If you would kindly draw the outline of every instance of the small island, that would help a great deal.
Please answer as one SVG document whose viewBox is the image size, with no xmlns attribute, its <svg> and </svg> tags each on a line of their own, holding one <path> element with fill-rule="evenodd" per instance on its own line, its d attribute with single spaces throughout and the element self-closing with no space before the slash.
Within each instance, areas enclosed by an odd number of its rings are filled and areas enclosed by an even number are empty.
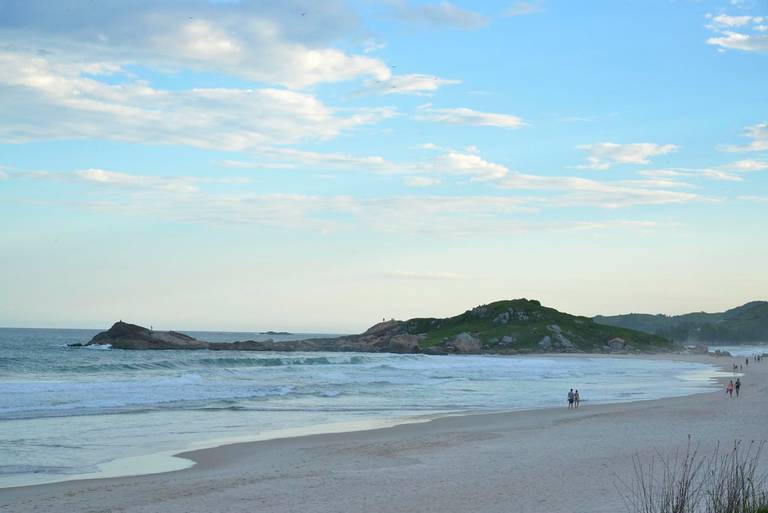
<svg viewBox="0 0 768 513">
<path fill-rule="evenodd" d="M 175 331 L 153 331 L 144 327 L 120 321 L 88 342 L 70 345 L 75 347 L 110 344 L 114 349 L 201 350 L 366 352 L 419 353 L 439 355 L 450 354 L 595 353 L 644 353 L 667 352 L 674 348 L 673 342 L 663 337 L 617 326 L 599 324 L 587 317 L 576 316 L 543 306 L 537 300 L 517 299 L 499 301 L 475 307 L 456 316 L 445 318 L 413 318 L 405 321 L 392 320 L 379 323 L 360 334 L 328 338 L 321 338 L 286 341 L 265 340 L 261 341 L 251 340 L 224 343 L 203 341 Z"/>
</svg>

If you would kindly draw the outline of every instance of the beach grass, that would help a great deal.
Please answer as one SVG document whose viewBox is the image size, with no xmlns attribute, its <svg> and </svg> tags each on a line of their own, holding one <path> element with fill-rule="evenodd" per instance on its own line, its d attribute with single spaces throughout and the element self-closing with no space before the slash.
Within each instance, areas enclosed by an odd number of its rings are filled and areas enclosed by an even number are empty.
<svg viewBox="0 0 768 513">
<path fill-rule="evenodd" d="M 689 441 L 685 450 L 670 456 L 657 453 L 646 463 L 638 456 L 634 457 L 634 480 L 628 484 L 624 483 L 624 498 L 628 513 L 768 513 L 768 481 L 765 474 L 759 472 L 765 442 L 752 442 L 745 444 L 737 440 L 729 450 L 723 450 L 719 444 L 710 455 L 704 455 Z"/>
</svg>

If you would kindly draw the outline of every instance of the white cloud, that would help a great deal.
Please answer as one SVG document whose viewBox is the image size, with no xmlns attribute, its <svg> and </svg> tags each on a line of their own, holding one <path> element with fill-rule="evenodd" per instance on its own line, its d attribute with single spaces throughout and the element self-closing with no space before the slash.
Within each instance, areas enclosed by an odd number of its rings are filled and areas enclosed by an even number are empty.
<svg viewBox="0 0 768 513">
<path fill-rule="evenodd" d="M 697 168 L 673 168 L 671 169 L 656 169 L 640 171 L 638 174 L 651 178 L 660 179 L 677 178 L 681 177 L 696 178 L 706 178 L 711 180 L 724 181 L 743 181 L 741 177 L 732 173 L 716 169 L 705 168 L 701 169 Z"/>
<path fill-rule="evenodd" d="M 254 154 L 268 160 L 267 162 L 257 162 L 255 167 L 274 167 L 278 165 L 284 168 L 308 167 L 314 170 L 347 170 L 378 173 L 387 173 L 408 172 L 411 168 L 407 165 L 402 165 L 388 160 L 381 156 L 364 156 L 335 152 L 316 152 L 283 147 L 265 147 L 257 149 Z M 245 167 L 248 162 L 239 162 L 239 167 Z"/>
<path fill-rule="evenodd" d="M 274 227 L 330 233 L 358 229 L 386 232 L 450 237 L 549 231 L 610 229 L 631 227 L 647 228 L 653 225 L 648 222 L 637 220 L 587 221 L 537 221 L 525 217 L 544 208 L 582 207 L 597 208 L 618 208 L 639 205 L 679 203 L 706 199 L 696 195 L 659 189 L 650 184 L 641 185 L 619 182 L 605 183 L 573 177 L 547 177 L 514 173 L 498 183 L 505 188 L 539 190 L 548 192 L 540 195 L 503 194 L 466 196 L 423 195 L 378 197 L 327 196 L 278 193 L 266 194 L 252 191 L 245 186 L 207 189 L 209 183 L 239 183 L 242 179 L 147 176 L 100 170 L 86 170 L 72 173 L 31 172 L 10 174 L 10 178 L 43 180 L 90 185 L 99 188 L 98 200 L 91 194 L 82 194 L 78 200 L 51 200 L 50 203 L 82 208 L 102 214 L 141 216 L 177 222 L 203 224 L 239 224 Z"/>
<path fill-rule="evenodd" d="M 731 27 L 739 27 L 747 25 L 755 19 L 751 16 L 745 15 L 737 16 L 733 16 L 721 14 L 722 15 L 713 16 L 710 18 L 713 24 L 722 26 Z"/>
<path fill-rule="evenodd" d="M 491 181 L 504 177 L 508 171 L 503 165 L 485 160 L 477 154 L 477 149 L 471 146 L 462 150 L 454 150 L 426 144 L 427 149 L 444 152 L 425 161 L 392 161 L 380 156 L 365 156 L 337 153 L 329 153 L 313 152 L 281 147 L 268 147 L 260 148 L 254 153 L 266 160 L 253 162 L 237 161 L 222 161 L 221 166 L 241 169 L 274 167 L 275 162 L 285 168 L 296 168 L 303 167 L 321 171 L 343 170 L 393 175 L 409 175 L 417 180 L 410 182 L 406 181 L 409 185 L 427 185 L 426 180 L 430 181 L 429 185 L 436 184 L 441 176 L 469 177 L 472 181 Z"/>
<path fill-rule="evenodd" d="M 733 49 L 751 52 L 768 52 L 768 36 L 759 35 L 755 35 L 726 31 L 720 36 L 707 39 L 708 44 L 719 46 L 728 49 Z"/>
<path fill-rule="evenodd" d="M 670 144 L 662 145 L 650 143 L 642 143 L 620 144 L 604 142 L 602 143 L 589 144 L 577 146 L 577 148 L 588 153 L 588 164 L 579 166 L 580 168 L 597 169 L 603 170 L 608 169 L 615 164 L 645 164 L 649 163 L 651 157 L 667 154 L 677 150 L 678 146 Z"/>
<path fill-rule="evenodd" d="M 768 169 L 768 161 L 762 161 L 746 159 L 736 161 L 726 165 L 725 167 L 732 170 L 737 171 L 744 172 L 759 171 Z"/>
<path fill-rule="evenodd" d="M 576 206 L 587 206 L 612 209 L 643 205 L 650 205 L 684 203 L 705 199 L 694 193 L 668 190 L 664 188 L 658 188 L 663 184 L 653 181 L 628 181 L 606 182 L 576 177 L 546 176 L 525 174 L 513 171 L 509 176 L 498 183 L 499 187 L 510 189 L 562 191 L 562 194 L 541 200 L 546 205 L 555 207 Z"/>
<path fill-rule="evenodd" d="M 768 35 L 763 35 L 767 28 L 763 24 L 766 18 L 759 16 L 741 15 L 735 16 L 723 14 L 715 16 L 710 14 L 706 17 L 711 21 L 706 27 L 713 32 L 713 37 L 707 38 L 707 43 L 719 47 L 718 51 L 729 49 L 751 52 L 768 52 Z"/>
<path fill-rule="evenodd" d="M 276 2 L 257 0 L 213 4 L 205 0 L 138 2 L 115 0 L 51 2 L 44 0 L 13 1 L 0 20 L 0 38 L 19 47 L 42 48 L 55 54 L 58 61 L 62 56 L 77 57 L 87 61 L 104 61 L 118 63 L 139 63 L 164 70 L 191 69 L 212 70 L 229 75 L 241 76 L 250 80 L 301 88 L 324 82 L 338 82 L 365 76 L 387 79 L 390 75 L 389 68 L 382 62 L 364 55 L 349 55 L 331 46 L 335 41 L 356 30 L 355 16 L 339 2 L 316 2 L 300 1 Z"/>
<path fill-rule="evenodd" d="M 521 118 L 513 115 L 478 111 L 467 108 L 434 108 L 429 104 L 420 107 L 415 116 L 417 120 L 438 122 L 455 125 L 462 125 L 485 126 L 512 129 L 519 128 L 525 124 Z"/>
<path fill-rule="evenodd" d="M 744 136 L 752 140 L 749 144 L 743 145 L 729 145 L 721 148 L 723 151 L 732 152 L 768 151 L 768 123 L 761 123 L 756 125 L 751 126 L 744 128 Z"/>
<path fill-rule="evenodd" d="M 510 6 L 505 12 L 504 10 L 504 16 L 512 17 L 516 16 L 533 14 L 541 11 L 542 9 L 541 5 L 535 2 L 519 1 Z"/>
<path fill-rule="evenodd" d="M 508 173 L 508 169 L 504 166 L 499 164 L 487 161 L 478 155 L 465 153 L 454 152 L 450 152 L 437 158 L 435 165 L 438 172 L 444 171 L 449 174 L 466 175 L 477 181 L 482 181 L 497 180 L 504 177 Z"/>
<path fill-rule="evenodd" d="M 341 132 L 395 115 L 391 109 L 359 109 L 341 113 L 326 105 L 310 94 L 275 88 L 247 89 L 208 88 L 177 91 L 156 89 L 144 82 L 136 80 L 114 85 L 93 79 L 87 75 L 102 67 L 99 63 L 79 64 L 45 57 L 0 50 L 0 111 L 5 119 L 13 121 L 0 124 L 0 139 L 13 142 L 39 139 L 98 138 L 152 144 L 174 144 L 220 150 L 241 150 L 272 143 L 293 143 L 303 140 L 320 140 L 334 137 Z"/>
<path fill-rule="evenodd" d="M 295 165 L 282 162 L 255 162 L 226 159 L 225 160 L 217 161 L 216 164 L 224 168 L 239 169 L 293 169 Z"/>
<path fill-rule="evenodd" d="M 224 184 L 241 185 L 251 183 L 250 179 L 242 177 L 217 177 L 167 176 L 145 175 L 107 170 L 94 168 L 69 172 L 27 171 L 14 171 L 7 174 L 8 178 L 27 180 L 38 180 L 90 185 L 115 190 L 146 193 L 152 192 L 159 193 L 171 193 L 175 195 L 188 195 L 200 192 L 203 184 Z"/>
<path fill-rule="evenodd" d="M 463 9 L 447 1 L 431 4 L 413 5 L 407 0 L 390 0 L 388 3 L 391 8 L 391 14 L 398 19 L 408 22 L 437 27 L 445 26 L 466 29 L 474 29 L 484 26 L 489 22 L 486 17 L 476 12 Z"/>
<path fill-rule="evenodd" d="M 394 75 L 386 79 L 374 79 L 366 80 L 363 88 L 359 93 L 367 92 L 385 94 L 391 94 L 428 95 L 435 92 L 441 87 L 447 85 L 455 85 L 461 83 L 461 80 L 449 79 L 444 79 L 433 75 L 421 74 L 406 74 L 404 75 Z"/>
<path fill-rule="evenodd" d="M 188 193 L 198 191 L 198 187 L 194 184 L 194 179 L 183 177 L 174 177 L 170 178 L 138 175 L 130 174 L 99 169 L 88 169 L 73 173 L 77 178 L 83 181 L 101 185 L 114 186 L 124 188 L 146 189 L 173 192 Z"/>
</svg>

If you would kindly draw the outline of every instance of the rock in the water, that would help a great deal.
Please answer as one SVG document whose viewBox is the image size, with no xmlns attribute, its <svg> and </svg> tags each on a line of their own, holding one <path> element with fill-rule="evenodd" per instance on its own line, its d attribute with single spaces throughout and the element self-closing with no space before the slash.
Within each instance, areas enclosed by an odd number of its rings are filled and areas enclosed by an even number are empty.
<svg viewBox="0 0 768 513">
<path fill-rule="evenodd" d="M 388 346 L 389 351 L 395 353 L 420 353 L 419 340 L 421 338 L 415 335 L 403 334 L 394 336 L 389 339 Z"/>
<path fill-rule="evenodd" d="M 392 320 L 377 324 L 362 334 L 338 337 L 285 341 L 276 341 L 272 339 L 255 341 L 251 340 L 222 343 L 205 342 L 181 333 L 170 331 L 153 331 L 141 326 L 122 322 L 115 323 L 110 329 L 97 335 L 88 343 L 71 344 L 72 347 L 108 344 L 117 349 L 155 350 L 160 349 L 196 349 L 258 351 L 333 351 L 416 353 L 421 352 L 419 342 L 425 335 L 408 334 L 405 322 Z"/>
<path fill-rule="evenodd" d="M 110 344 L 114 349 L 157 349 L 161 350 L 180 349 L 207 349 L 209 344 L 184 334 L 172 331 L 153 331 L 141 326 L 119 321 L 108 330 L 93 337 L 85 346 Z"/>
</svg>

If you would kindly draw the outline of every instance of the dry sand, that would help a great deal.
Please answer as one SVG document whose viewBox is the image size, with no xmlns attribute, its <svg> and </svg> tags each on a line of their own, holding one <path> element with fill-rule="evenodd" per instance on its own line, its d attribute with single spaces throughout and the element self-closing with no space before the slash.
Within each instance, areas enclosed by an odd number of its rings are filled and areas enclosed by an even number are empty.
<svg viewBox="0 0 768 513">
<path fill-rule="evenodd" d="M 621 479 L 631 480 L 633 455 L 649 458 L 657 451 L 666 455 L 685 447 L 689 436 L 707 452 L 719 442 L 729 445 L 736 439 L 748 441 L 768 438 L 768 361 L 746 367 L 741 399 L 728 399 L 723 391 L 678 398 L 600 406 L 585 404 L 577 412 L 566 408 L 442 418 L 429 422 L 376 430 L 237 444 L 183 454 L 198 463 L 192 469 L 146 476 L 77 481 L 0 490 L 0 510 L 4 513 L 29 512 L 186 512 L 323 512 L 482 513 L 542 512 L 593 513 L 626 511 L 618 488 Z M 683 359 L 729 366 L 731 358 L 679 357 Z"/>
</svg>

